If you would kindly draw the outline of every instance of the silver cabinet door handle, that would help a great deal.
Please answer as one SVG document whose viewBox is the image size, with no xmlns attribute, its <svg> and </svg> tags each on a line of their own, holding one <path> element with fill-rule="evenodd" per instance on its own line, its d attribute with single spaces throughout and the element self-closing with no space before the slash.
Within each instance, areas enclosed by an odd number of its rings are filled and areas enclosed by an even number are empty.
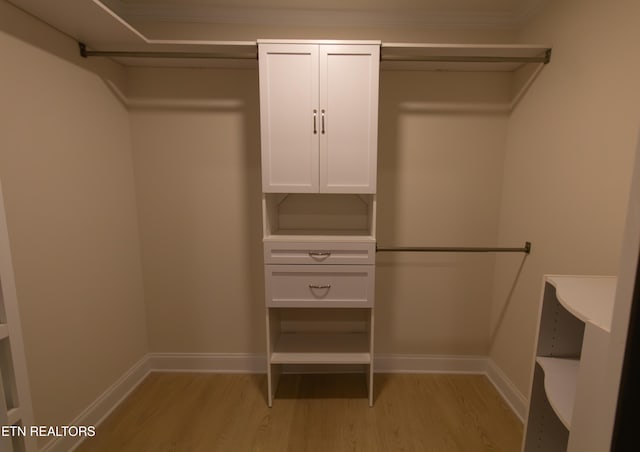
<svg viewBox="0 0 640 452">
<path fill-rule="evenodd" d="M 307 286 L 311 289 L 329 289 L 331 288 L 331 284 L 326 284 L 320 285 L 310 284 Z"/>
<path fill-rule="evenodd" d="M 326 258 L 331 256 L 331 252 L 319 251 L 309 251 L 308 254 L 310 257 L 315 258 Z"/>
<path fill-rule="evenodd" d="M 315 108 L 313 111 L 313 133 L 316 134 L 317 134 L 317 111 Z"/>
<path fill-rule="evenodd" d="M 321 133 L 324 134 L 325 134 L 325 111 L 323 108 L 321 111 L 321 126 L 322 128 Z"/>
</svg>

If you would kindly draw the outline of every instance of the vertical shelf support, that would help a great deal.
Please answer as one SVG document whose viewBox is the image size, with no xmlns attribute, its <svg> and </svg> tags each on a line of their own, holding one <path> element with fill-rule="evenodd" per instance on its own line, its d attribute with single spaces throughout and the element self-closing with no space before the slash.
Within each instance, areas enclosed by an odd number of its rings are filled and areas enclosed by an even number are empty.
<svg viewBox="0 0 640 452">
<path fill-rule="evenodd" d="M 25 427 L 33 424 L 32 408 L 18 307 L 17 297 L 3 197 L 2 189 L 0 184 L 0 395 L 0 420 L 3 425 L 17 425 Z M 37 451 L 36 438 L 31 435 L 0 438 L 0 444 L 3 450 L 11 451 L 15 448 L 20 451 L 33 452 Z"/>
</svg>

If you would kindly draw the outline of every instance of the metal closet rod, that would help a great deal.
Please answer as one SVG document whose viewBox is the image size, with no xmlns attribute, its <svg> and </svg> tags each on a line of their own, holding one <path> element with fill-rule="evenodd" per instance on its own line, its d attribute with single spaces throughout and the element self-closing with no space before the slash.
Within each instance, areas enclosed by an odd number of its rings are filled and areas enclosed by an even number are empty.
<svg viewBox="0 0 640 452">
<path fill-rule="evenodd" d="M 527 57 L 519 56 L 452 56 L 442 55 L 438 56 L 432 55 L 384 55 L 380 58 L 383 61 L 422 62 L 449 62 L 453 63 L 457 62 L 480 63 L 538 63 L 549 64 L 551 57 L 551 49 L 546 49 L 544 55 Z"/>
<path fill-rule="evenodd" d="M 83 42 L 78 42 L 81 56 L 85 58 L 90 57 L 117 57 L 140 58 L 175 58 L 198 59 L 258 59 L 257 52 L 232 54 L 228 53 L 202 52 L 158 51 L 108 51 L 88 50 Z M 547 49 L 545 55 L 537 57 L 499 56 L 438 56 L 402 55 L 382 55 L 381 60 L 386 61 L 423 62 L 468 62 L 472 63 L 476 62 L 481 63 L 493 62 L 498 63 L 542 63 L 546 64 L 550 62 L 551 49 Z"/>
<path fill-rule="evenodd" d="M 516 252 L 530 254 L 531 248 L 531 242 L 525 242 L 525 246 L 520 248 L 506 247 L 380 247 L 376 245 L 376 252 L 466 252 Z"/>
<path fill-rule="evenodd" d="M 79 42 L 80 55 L 84 58 L 91 57 L 111 57 L 134 58 L 162 58 L 203 59 L 257 59 L 257 53 L 242 53 L 230 54 L 232 53 L 198 52 L 160 51 L 107 51 L 87 50 L 86 46 L 83 42 Z"/>
</svg>

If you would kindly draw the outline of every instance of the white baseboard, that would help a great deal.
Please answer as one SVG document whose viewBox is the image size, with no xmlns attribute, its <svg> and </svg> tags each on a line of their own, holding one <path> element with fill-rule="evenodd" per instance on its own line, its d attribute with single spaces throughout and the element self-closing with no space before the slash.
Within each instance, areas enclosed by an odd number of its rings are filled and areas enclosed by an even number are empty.
<svg viewBox="0 0 640 452">
<path fill-rule="evenodd" d="M 267 361 L 265 355 L 244 353 L 151 353 L 147 355 L 151 371 L 160 372 L 205 372 L 228 373 L 266 373 Z"/>
<path fill-rule="evenodd" d="M 67 425 L 74 425 L 95 426 L 101 423 L 147 376 L 150 370 L 147 356 L 145 355 L 93 402 L 74 419 Z M 82 441 L 84 437 L 77 437 L 65 436 L 56 438 L 45 445 L 41 450 L 43 452 L 66 452 L 74 450 Z"/>
<path fill-rule="evenodd" d="M 148 355 L 150 371 L 155 372 L 206 372 L 229 373 L 266 373 L 267 360 L 265 355 L 251 354 L 182 353 L 181 353 L 150 353 Z M 374 372 L 395 373 L 466 373 L 485 374 L 487 369 L 487 356 L 413 355 L 379 355 L 375 357 Z M 288 367 L 292 369 L 297 369 L 293 366 Z M 339 367 L 341 372 L 344 367 Z"/>
<path fill-rule="evenodd" d="M 376 355 L 374 363 L 374 371 L 378 373 L 460 373 L 483 374 L 486 372 L 487 364 L 487 357 L 483 356 L 459 356 L 437 355 Z"/>
<path fill-rule="evenodd" d="M 495 363 L 492 359 L 487 358 L 487 367 L 486 374 L 489 379 L 508 405 L 510 406 L 512 410 L 519 418 L 524 423 L 527 416 L 528 406 L 527 399 L 518 389 L 513 383 Z"/>
<path fill-rule="evenodd" d="M 171 353 L 148 353 L 71 422 L 69 425 L 98 425 L 139 385 L 150 372 L 200 372 L 223 373 L 266 373 L 266 355 L 254 354 Z M 527 403 L 526 399 L 511 381 L 491 359 L 485 356 L 410 355 L 376 355 L 373 369 L 377 373 L 456 373 L 485 374 L 490 381 L 518 417 L 522 420 L 526 417 Z M 62 452 L 71 451 L 80 444 L 83 438 L 61 437 L 47 443 L 41 452 Z"/>
</svg>

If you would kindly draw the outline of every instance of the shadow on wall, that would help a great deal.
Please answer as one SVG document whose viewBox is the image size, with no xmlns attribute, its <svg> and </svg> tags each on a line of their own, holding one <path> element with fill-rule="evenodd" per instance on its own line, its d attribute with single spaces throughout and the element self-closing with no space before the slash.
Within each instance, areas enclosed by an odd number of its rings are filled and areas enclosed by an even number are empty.
<svg viewBox="0 0 640 452">
<path fill-rule="evenodd" d="M 125 84 L 123 67 L 106 58 L 87 59 L 81 56 L 78 44 L 74 39 L 59 32 L 50 26 L 29 16 L 6 1 L 1 1 L 0 6 L 0 31 L 12 36 L 32 46 L 57 57 L 106 79 L 110 79 L 122 88 Z M 46 73 L 41 75 L 46 78 Z"/>
<path fill-rule="evenodd" d="M 377 239 L 379 246 L 452 246 L 489 247 L 497 245 L 499 215 L 507 124 L 512 92 L 512 75 L 503 73 L 384 71 L 381 76 L 379 134 Z M 385 253 L 377 255 L 376 300 L 376 350 L 384 354 L 432 354 L 487 355 L 490 347 L 491 302 L 495 256 L 491 254 L 438 253 L 418 254 Z"/>
<path fill-rule="evenodd" d="M 521 260 L 504 301 L 500 303 L 500 308 L 498 312 L 492 314 L 491 330 L 490 337 L 490 345 L 492 348 L 510 305 L 519 280 L 526 261 L 529 255 L 528 254 L 524 254 Z"/>
<path fill-rule="evenodd" d="M 131 112 L 135 175 L 140 223 L 150 352 L 203 353 L 264 353 L 264 283 L 261 238 L 261 192 L 258 87 L 257 71 L 239 69 L 145 68 L 127 68 L 127 93 L 121 93 L 113 84 L 109 85 Z"/>
</svg>

